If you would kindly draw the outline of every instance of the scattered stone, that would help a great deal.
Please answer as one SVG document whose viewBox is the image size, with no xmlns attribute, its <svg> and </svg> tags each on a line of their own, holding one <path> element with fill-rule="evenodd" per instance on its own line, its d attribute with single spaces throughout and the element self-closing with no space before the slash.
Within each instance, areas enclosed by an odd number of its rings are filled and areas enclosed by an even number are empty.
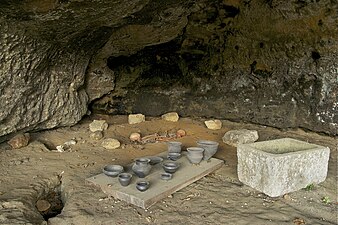
<svg viewBox="0 0 338 225">
<path fill-rule="evenodd" d="M 213 130 L 217 130 L 222 128 L 222 122 L 219 120 L 209 120 L 204 122 L 207 128 Z"/>
<path fill-rule="evenodd" d="M 68 147 L 72 145 L 74 145 L 78 142 L 77 141 L 73 139 L 69 141 L 68 141 L 63 144 L 64 146 L 68 146 Z"/>
<path fill-rule="evenodd" d="M 89 128 L 91 132 L 102 131 L 107 130 L 108 128 L 108 123 L 104 120 L 93 120 L 93 122 L 89 124 Z"/>
<path fill-rule="evenodd" d="M 139 142 L 141 141 L 141 134 L 136 132 L 129 135 L 131 136 L 129 137 L 131 141 L 136 142 L 134 141 Z"/>
<path fill-rule="evenodd" d="M 178 131 L 177 129 L 176 136 L 178 138 L 186 136 L 186 131 L 182 129 L 179 129 Z"/>
<path fill-rule="evenodd" d="M 19 134 L 15 136 L 7 142 L 13 149 L 17 149 L 27 146 L 29 142 L 30 138 L 30 137 L 29 133 L 25 133 L 23 134 Z"/>
<path fill-rule="evenodd" d="M 65 150 L 63 145 L 59 145 L 57 146 L 56 147 L 56 151 L 59 152 L 64 152 Z"/>
<path fill-rule="evenodd" d="M 175 112 L 170 112 L 165 114 L 164 114 L 161 116 L 163 120 L 174 122 L 177 122 L 179 119 L 179 115 Z"/>
<path fill-rule="evenodd" d="M 101 140 L 103 137 L 103 132 L 101 131 L 94 131 L 96 132 L 92 132 L 90 135 L 90 138 L 94 140 Z"/>
<path fill-rule="evenodd" d="M 228 144 L 229 145 L 237 147 L 238 144 L 242 144 L 253 143 L 259 138 L 258 133 L 256 130 L 238 129 L 240 130 L 233 130 L 226 132 L 222 139 L 224 143 Z"/>
<path fill-rule="evenodd" d="M 39 200 L 36 202 L 36 206 L 39 212 L 40 210 L 40 212 L 47 211 L 51 206 L 51 205 L 48 201 L 44 200 Z"/>
<path fill-rule="evenodd" d="M 285 200 L 290 201 L 293 199 L 289 196 L 291 195 L 285 194 L 283 197 Z"/>
<path fill-rule="evenodd" d="M 128 123 L 131 124 L 135 124 L 140 123 L 145 121 L 145 115 L 141 114 L 130 114 L 128 117 Z"/>
<path fill-rule="evenodd" d="M 121 145 L 121 143 L 116 139 L 110 138 L 108 138 L 102 141 L 102 147 L 106 148 L 107 149 L 115 149 L 120 147 Z"/>
</svg>

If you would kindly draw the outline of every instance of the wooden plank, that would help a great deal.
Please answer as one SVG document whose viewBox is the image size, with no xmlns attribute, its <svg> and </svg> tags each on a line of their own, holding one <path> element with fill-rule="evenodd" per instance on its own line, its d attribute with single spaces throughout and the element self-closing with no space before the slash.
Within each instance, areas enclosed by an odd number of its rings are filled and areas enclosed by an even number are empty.
<svg viewBox="0 0 338 225">
<path fill-rule="evenodd" d="M 173 175 L 173 179 L 166 181 L 160 179 L 160 174 L 164 172 L 164 171 L 160 163 L 153 166 L 150 174 L 145 178 L 139 178 L 134 174 L 129 186 L 125 187 L 121 186 L 117 178 L 108 177 L 102 173 L 85 180 L 101 187 L 102 191 L 108 195 L 127 202 L 142 208 L 147 208 L 164 198 L 196 181 L 219 168 L 223 165 L 223 161 L 218 159 L 212 158 L 208 161 L 203 161 L 198 165 L 194 165 L 190 163 L 185 155 L 187 153 L 183 153 L 183 156 L 177 161 L 180 165 L 180 168 Z M 146 180 L 150 182 L 150 186 L 148 190 L 144 192 L 141 192 L 136 189 L 136 182 L 139 180 Z M 127 172 L 131 172 L 131 164 L 124 168 Z M 165 158 L 166 156 L 166 151 L 158 156 Z"/>
</svg>

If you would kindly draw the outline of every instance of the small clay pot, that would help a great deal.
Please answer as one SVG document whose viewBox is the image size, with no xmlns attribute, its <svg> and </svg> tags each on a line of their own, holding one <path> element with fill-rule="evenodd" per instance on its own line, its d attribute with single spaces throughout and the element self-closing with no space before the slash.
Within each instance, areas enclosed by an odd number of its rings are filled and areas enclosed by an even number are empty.
<svg viewBox="0 0 338 225">
<path fill-rule="evenodd" d="M 148 158 L 138 158 L 140 159 L 136 159 L 134 165 L 132 166 L 132 170 L 139 178 L 143 178 L 147 176 L 149 174 L 152 167 L 150 164 L 150 161 L 152 161 Z"/>
<path fill-rule="evenodd" d="M 118 179 L 121 185 L 124 186 L 128 186 L 130 183 L 132 178 L 132 174 L 128 173 L 121 173 L 120 175 L 119 173 Z"/>
<path fill-rule="evenodd" d="M 173 161 L 176 161 L 177 160 L 181 157 L 181 153 L 171 152 L 169 152 L 167 157 L 169 157 L 167 158 Z"/>
<path fill-rule="evenodd" d="M 120 174 L 124 170 L 122 166 L 118 165 L 106 165 L 103 169 L 103 173 L 108 176 L 115 177 Z"/>
<path fill-rule="evenodd" d="M 179 164 L 175 162 L 165 162 L 167 163 L 163 163 L 162 168 L 163 166 L 164 171 L 168 173 L 175 173 L 179 167 Z"/>
<path fill-rule="evenodd" d="M 201 162 L 203 158 L 203 155 L 204 149 L 200 147 L 191 147 L 187 148 L 188 153 L 187 156 L 189 160 L 192 164 L 197 164 Z"/>
<path fill-rule="evenodd" d="M 164 180 L 169 181 L 167 180 L 171 180 L 173 175 L 170 173 L 162 173 L 161 175 L 161 179 Z"/>
<path fill-rule="evenodd" d="M 219 144 L 218 142 L 206 140 L 200 140 L 198 141 L 197 142 L 197 146 L 202 148 L 206 151 L 204 151 L 204 155 L 203 160 L 208 160 L 217 152 Z"/>
<path fill-rule="evenodd" d="M 136 183 L 136 187 L 139 191 L 143 192 L 146 191 L 149 187 L 150 183 L 147 181 L 139 181 Z"/>
<path fill-rule="evenodd" d="M 182 143 L 180 142 L 170 141 L 172 142 L 168 142 L 168 153 L 174 152 L 175 153 L 181 153 L 181 151 Z"/>
</svg>

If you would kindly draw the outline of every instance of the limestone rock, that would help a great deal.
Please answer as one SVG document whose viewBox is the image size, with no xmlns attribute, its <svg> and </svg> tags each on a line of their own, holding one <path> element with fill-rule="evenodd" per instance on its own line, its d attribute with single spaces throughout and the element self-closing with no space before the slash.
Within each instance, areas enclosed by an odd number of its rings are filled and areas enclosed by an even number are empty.
<svg viewBox="0 0 338 225">
<path fill-rule="evenodd" d="M 131 124 L 135 124 L 140 123 L 145 121 L 145 115 L 141 114 L 130 114 L 128 117 L 128 123 Z"/>
<path fill-rule="evenodd" d="M 231 145 L 236 147 L 239 143 L 240 144 L 252 143 L 259 139 L 258 133 L 256 130 L 240 129 L 238 130 L 232 130 L 225 133 L 222 139 L 225 144 Z"/>
<path fill-rule="evenodd" d="M 106 148 L 107 149 L 115 149 L 120 147 L 121 145 L 121 143 L 116 139 L 110 138 L 106 138 L 108 139 L 104 139 L 102 142 L 102 147 Z"/>
<path fill-rule="evenodd" d="M 204 122 L 207 128 L 213 130 L 217 130 L 222 128 L 222 122 L 219 120 L 209 120 Z"/>
<path fill-rule="evenodd" d="M 108 123 L 104 120 L 94 120 L 93 122 L 89 124 L 89 128 L 91 132 L 102 131 L 107 130 L 108 128 Z"/>
<path fill-rule="evenodd" d="M 238 168 L 238 177 L 241 182 L 272 197 L 278 197 L 290 192 L 296 191 L 306 187 L 310 184 L 317 184 L 322 182 L 326 179 L 328 168 L 330 149 L 326 147 L 305 142 L 289 138 L 283 138 L 274 140 L 258 142 L 249 144 L 239 144 L 237 148 Z"/>
<path fill-rule="evenodd" d="M 90 135 L 90 138 L 94 140 L 99 140 L 103 138 L 103 132 L 101 131 L 94 131 L 96 132 L 92 132 Z"/>
<path fill-rule="evenodd" d="M 48 210 L 51 206 L 51 205 L 48 201 L 44 200 L 39 200 L 36 202 L 36 206 L 38 210 L 38 211 L 42 212 Z"/>
<path fill-rule="evenodd" d="M 179 115 L 175 112 L 168 112 L 170 113 L 163 114 L 161 117 L 162 119 L 167 121 L 176 122 L 179 120 Z"/>
<path fill-rule="evenodd" d="M 30 135 L 27 133 L 23 134 L 19 134 L 15 136 L 7 142 L 13 149 L 18 149 L 24 147 L 28 145 L 30 139 Z"/>
</svg>

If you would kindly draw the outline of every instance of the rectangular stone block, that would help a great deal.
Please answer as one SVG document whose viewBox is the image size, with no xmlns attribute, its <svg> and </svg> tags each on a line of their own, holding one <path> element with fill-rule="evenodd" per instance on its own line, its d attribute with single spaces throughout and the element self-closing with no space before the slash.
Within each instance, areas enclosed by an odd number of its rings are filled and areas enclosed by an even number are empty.
<svg viewBox="0 0 338 225">
<path fill-rule="evenodd" d="M 272 197 L 280 196 L 290 192 L 300 190 L 310 184 L 318 184 L 326 179 L 328 168 L 328 163 L 330 152 L 330 148 L 297 140 L 290 138 L 283 138 L 274 140 L 258 142 L 250 144 L 239 144 L 237 148 L 238 166 L 238 177 L 241 182 Z"/>
</svg>

